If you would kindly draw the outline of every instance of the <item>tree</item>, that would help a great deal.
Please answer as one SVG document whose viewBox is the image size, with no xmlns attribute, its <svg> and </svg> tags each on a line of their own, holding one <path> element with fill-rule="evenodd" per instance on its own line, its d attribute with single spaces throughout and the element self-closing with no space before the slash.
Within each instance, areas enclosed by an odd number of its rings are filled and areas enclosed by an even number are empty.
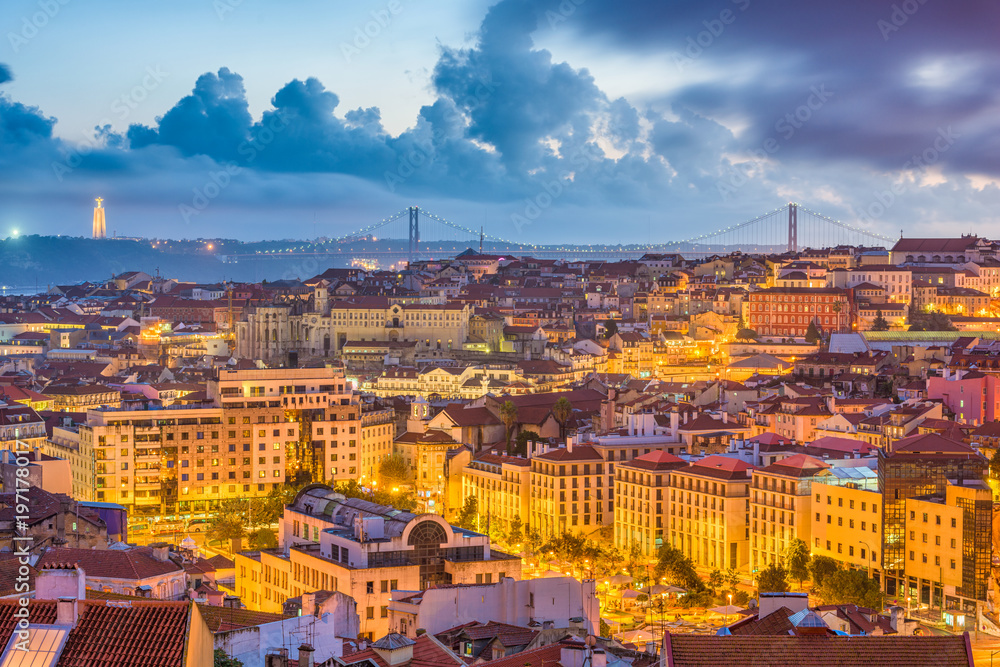
<svg viewBox="0 0 1000 667">
<path fill-rule="evenodd" d="M 990 458 L 989 467 L 990 476 L 996 480 L 1000 480 L 1000 449 L 997 449 L 993 456 Z"/>
<path fill-rule="evenodd" d="M 513 454 L 518 456 L 527 457 L 528 451 L 528 443 L 531 441 L 537 441 L 541 439 L 538 433 L 534 431 L 520 431 L 515 439 L 515 443 L 512 452 Z"/>
<path fill-rule="evenodd" d="M 505 426 L 506 448 L 507 453 L 511 455 L 511 441 L 512 431 L 518 420 L 518 411 L 516 405 L 512 402 L 508 400 L 503 403 L 500 407 L 500 419 Z"/>
<path fill-rule="evenodd" d="M 237 659 L 228 656 L 223 649 L 215 649 L 214 654 L 214 667 L 244 667 L 244 663 Z"/>
<path fill-rule="evenodd" d="M 707 584 L 710 591 L 715 595 L 717 590 L 723 586 L 725 582 L 725 578 L 721 571 L 717 569 L 713 569 L 708 577 Z"/>
<path fill-rule="evenodd" d="M 741 328 L 737 332 L 735 337 L 738 340 L 744 341 L 755 340 L 759 337 L 756 331 L 752 329 Z"/>
<path fill-rule="evenodd" d="M 604 336 L 606 339 L 610 339 L 619 332 L 617 321 L 610 318 L 604 322 Z"/>
<path fill-rule="evenodd" d="M 828 556 L 816 556 L 812 558 L 809 567 L 812 580 L 816 587 L 820 587 L 823 583 L 827 576 L 835 572 L 839 569 L 839 563 L 834 559 Z"/>
<path fill-rule="evenodd" d="M 801 539 L 795 538 L 789 545 L 786 555 L 786 561 L 788 564 L 788 575 L 793 579 L 798 581 L 801 589 L 805 580 L 809 578 L 809 574 L 810 554 L 808 545 Z"/>
<path fill-rule="evenodd" d="M 473 495 L 468 495 L 456 519 L 456 525 L 469 530 L 476 530 L 477 526 L 477 520 L 479 509 L 478 499 Z"/>
<path fill-rule="evenodd" d="M 560 440 L 564 439 L 566 434 L 566 424 L 572 415 L 573 409 L 571 402 L 566 397 L 560 397 L 553 406 L 552 410 L 553 416 L 559 424 L 560 428 Z"/>
<path fill-rule="evenodd" d="M 391 489 L 412 482 L 413 478 L 412 472 L 404 457 L 399 454 L 392 454 L 381 460 L 378 470 L 379 479 L 384 489 Z"/>
<path fill-rule="evenodd" d="M 910 319 L 911 325 L 909 331 L 955 331 L 957 329 L 945 313 L 933 312 L 911 315 Z"/>
<path fill-rule="evenodd" d="M 278 543 L 274 532 L 268 527 L 262 526 L 249 533 L 248 538 L 249 548 L 255 551 L 269 549 L 274 549 L 278 547 Z"/>
<path fill-rule="evenodd" d="M 817 593 L 825 604 L 854 604 L 860 607 L 866 607 L 880 612 L 884 605 L 884 596 L 877 582 L 869 577 L 864 570 L 839 569 L 824 578 L 822 585 L 818 587 Z"/>
<path fill-rule="evenodd" d="M 237 515 L 231 514 L 217 514 L 212 519 L 206 534 L 210 540 L 218 540 L 223 541 L 241 538 L 246 535 L 246 531 L 243 519 Z"/>
<path fill-rule="evenodd" d="M 510 544 L 517 545 L 521 543 L 524 538 L 524 525 L 522 520 L 519 515 L 515 515 L 510 524 L 508 535 L 508 540 Z"/>
<path fill-rule="evenodd" d="M 889 331 L 889 323 L 883 316 L 882 310 L 880 308 L 876 313 L 876 317 L 872 324 L 871 331 Z"/>
<path fill-rule="evenodd" d="M 601 637 L 606 638 L 611 638 L 611 628 L 602 617 L 600 620 L 600 627 L 599 631 Z"/>
<path fill-rule="evenodd" d="M 689 557 L 685 556 L 681 550 L 668 543 L 660 547 L 655 572 L 655 578 L 664 577 L 673 584 L 687 588 L 689 592 L 699 592 L 705 589 L 704 583 L 698 575 L 693 562 Z"/>
<path fill-rule="evenodd" d="M 772 563 L 761 570 L 758 574 L 758 593 L 776 592 L 780 593 L 784 592 L 788 592 L 789 588 L 786 577 L 786 570 L 779 563 Z"/>
<path fill-rule="evenodd" d="M 805 339 L 807 343 L 814 344 L 818 342 L 823 338 L 814 320 L 811 320 L 805 334 Z"/>
<path fill-rule="evenodd" d="M 724 575 L 725 582 L 729 587 L 730 590 L 734 595 L 737 591 L 737 586 L 742 582 L 742 577 L 739 571 L 735 568 L 730 568 Z"/>
</svg>

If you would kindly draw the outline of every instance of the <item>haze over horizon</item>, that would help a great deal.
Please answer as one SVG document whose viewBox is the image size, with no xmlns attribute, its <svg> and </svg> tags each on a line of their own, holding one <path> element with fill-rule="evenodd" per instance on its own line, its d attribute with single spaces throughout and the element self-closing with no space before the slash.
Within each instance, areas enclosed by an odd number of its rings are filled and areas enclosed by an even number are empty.
<svg viewBox="0 0 1000 667">
<path fill-rule="evenodd" d="M 340 236 L 415 203 L 468 226 L 521 243 L 635 243 L 677 240 L 745 220 L 791 201 L 887 235 L 934 236 L 993 232 L 1000 174 L 1000 5 L 970 2 L 849 2 L 772 7 L 753 0 L 615 4 L 593 0 L 443 0 L 434 4 L 392 0 L 337 7 L 313 0 L 291 6 L 242 0 L 177 0 L 166 6 L 140 6 L 122 1 L 13 0 L 0 13 L 0 238 L 13 233 L 87 235 L 93 196 L 105 197 L 109 232 L 133 236 L 263 239 Z"/>
</svg>

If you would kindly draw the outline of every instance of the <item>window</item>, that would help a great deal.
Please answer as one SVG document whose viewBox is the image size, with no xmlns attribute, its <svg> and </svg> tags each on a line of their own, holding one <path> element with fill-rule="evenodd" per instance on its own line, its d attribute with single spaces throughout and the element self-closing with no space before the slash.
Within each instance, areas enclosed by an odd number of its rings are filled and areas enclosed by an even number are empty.
<svg viewBox="0 0 1000 667">
<path fill-rule="evenodd" d="M 366 608 L 366 619 L 374 619 L 374 607 L 370 606 Z"/>
<path fill-rule="evenodd" d="M 374 581 L 367 581 L 366 584 L 366 593 L 369 594 L 373 594 L 374 592 Z M 371 618 L 371 616 L 368 617 Z"/>
</svg>

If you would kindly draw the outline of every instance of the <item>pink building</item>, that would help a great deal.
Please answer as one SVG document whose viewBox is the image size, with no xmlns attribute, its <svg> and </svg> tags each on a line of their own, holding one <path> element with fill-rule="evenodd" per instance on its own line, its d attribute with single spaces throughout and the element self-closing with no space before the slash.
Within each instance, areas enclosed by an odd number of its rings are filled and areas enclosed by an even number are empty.
<svg viewBox="0 0 1000 667">
<path fill-rule="evenodd" d="M 995 375 L 966 370 L 945 370 L 942 377 L 931 377 L 927 379 L 927 397 L 931 400 L 939 399 L 954 413 L 956 422 L 977 426 L 1000 417 L 1000 397 L 997 390 L 998 379 Z"/>
</svg>

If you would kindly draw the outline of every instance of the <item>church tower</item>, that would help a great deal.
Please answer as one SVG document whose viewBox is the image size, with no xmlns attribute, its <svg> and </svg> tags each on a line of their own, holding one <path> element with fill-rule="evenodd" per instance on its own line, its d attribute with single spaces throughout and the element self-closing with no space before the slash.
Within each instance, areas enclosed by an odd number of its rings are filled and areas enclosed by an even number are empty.
<svg viewBox="0 0 1000 667">
<path fill-rule="evenodd" d="M 93 230 L 92 234 L 94 239 L 106 239 L 106 229 L 105 210 L 102 205 L 103 198 L 99 197 L 95 200 L 97 205 L 94 209 L 93 220 Z"/>
</svg>

